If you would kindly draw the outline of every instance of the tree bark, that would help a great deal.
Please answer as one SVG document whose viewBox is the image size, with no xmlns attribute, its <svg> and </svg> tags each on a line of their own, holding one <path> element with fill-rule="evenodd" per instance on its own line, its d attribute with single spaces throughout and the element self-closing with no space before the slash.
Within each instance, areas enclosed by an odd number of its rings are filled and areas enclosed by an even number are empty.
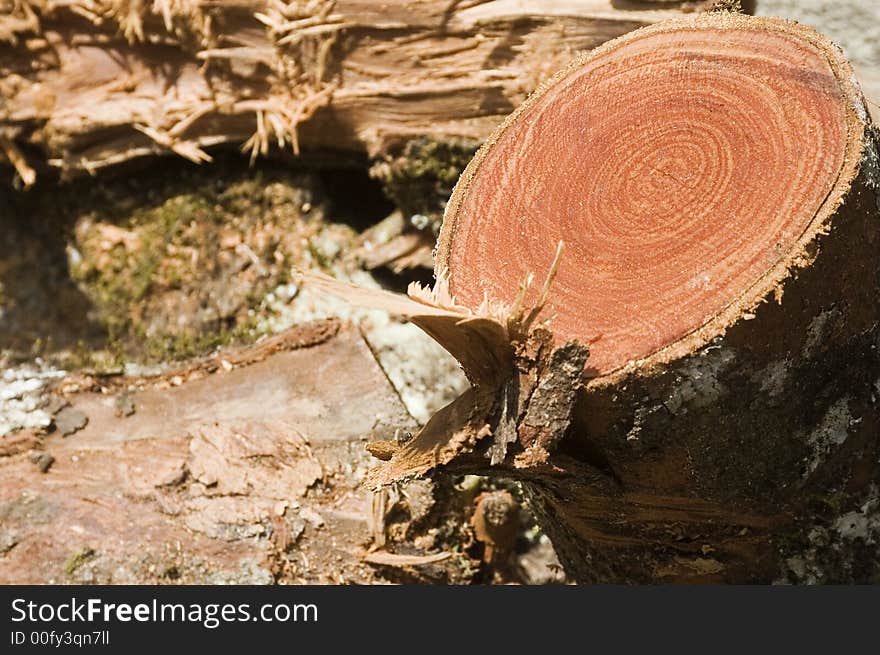
<svg viewBox="0 0 880 655">
<path fill-rule="evenodd" d="M 703 2 L 644 3 L 582 0 L 524 3 L 500 0 L 488 2 L 321 0 L 285 3 L 274 0 L 115 2 L 107 0 L 3 0 L 0 15 L 0 156 L 14 165 L 26 186 L 46 164 L 66 174 L 97 171 L 137 157 L 171 151 L 197 162 L 210 160 L 209 148 L 223 144 L 241 145 L 254 156 L 266 154 L 275 143 L 284 148 L 356 152 L 375 157 L 394 152 L 416 136 L 445 142 L 481 140 L 550 73 L 577 52 L 591 48 L 634 28 L 705 7 Z"/>
<path fill-rule="evenodd" d="M 448 272 L 449 292 L 465 307 L 476 308 L 484 298 L 513 298 L 522 275 L 546 269 L 559 240 L 566 241 L 562 263 L 544 311 L 558 343 L 571 339 L 592 343 L 572 428 L 551 455 L 549 467 L 509 469 L 524 481 L 567 572 L 581 582 L 707 581 L 712 582 L 876 582 L 880 573 L 880 247 L 880 170 L 877 137 L 853 74 L 837 47 L 815 31 L 793 23 L 723 14 L 658 25 L 631 33 L 578 59 L 537 92 L 494 133 L 464 173 L 447 208 L 437 256 L 437 272 Z"/>
</svg>

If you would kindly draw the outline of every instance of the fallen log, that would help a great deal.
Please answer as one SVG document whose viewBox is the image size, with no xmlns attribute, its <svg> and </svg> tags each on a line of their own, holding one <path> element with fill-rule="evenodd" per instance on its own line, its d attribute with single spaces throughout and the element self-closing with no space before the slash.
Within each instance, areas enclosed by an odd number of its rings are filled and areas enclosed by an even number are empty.
<svg viewBox="0 0 880 655">
<path fill-rule="evenodd" d="M 345 151 L 377 157 L 394 154 L 413 138 L 471 145 L 484 137 L 545 78 L 573 55 L 637 27 L 706 7 L 706 2 L 645 3 L 579 0 L 527 3 L 498 0 L 490 2 L 315 0 L 288 3 L 278 0 L 115 2 L 100 0 L 2 0 L 0 10 L 0 159 L 12 164 L 27 187 L 46 164 L 67 175 L 98 171 L 138 157 L 173 152 L 198 163 L 211 160 L 210 147 L 226 144 L 241 146 L 254 157 L 268 153 L 270 148 Z"/>
<path fill-rule="evenodd" d="M 628 34 L 572 62 L 524 103 L 490 138 L 465 171 L 448 205 L 437 252 L 438 289 L 394 310 L 410 316 L 459 359 L 475 388 L 440 413 L 373 475 L 378 485 L 437 469 L 510 475 L 522 480 L 568 574 L 581 582 L 808 582 L 874 581 L 880 568 L 880 351 L 880 175 L 878 140 L 853 74 L 838 48 L 817 32 L 794 23 L 724 13 L 656 25 Z M 520 282 L 545 269 L 552 273 L 541 290 Z M 581 375 L 567 375 L 577 361 Z"/>
<path fill-rule="evenodd" d="M 0 440 L 0 570 L 0 583 L 176 584 L 371 583 L 389 579 L 362 565 L 359 553 L 371 536 L 370 491 L 358 483 L 358 472 L 365 470 L 369 456 L 359 447 L 364 436 L 414 425 L 361 335 L 328 321 L 302 326 L 255 345 L 221 351 L 218 357 L 196 361 L 159 375 L 95 377 L 82 374 L 58 380 L 51 391 L 90 420 L 80 431 L 65 437 L 59 431 L 39 437 L 25 431 Z M 29 454 L 55 459 L 46 473 Z M 129 410 L 116 411 L 124 398 Z"/>
</svg>

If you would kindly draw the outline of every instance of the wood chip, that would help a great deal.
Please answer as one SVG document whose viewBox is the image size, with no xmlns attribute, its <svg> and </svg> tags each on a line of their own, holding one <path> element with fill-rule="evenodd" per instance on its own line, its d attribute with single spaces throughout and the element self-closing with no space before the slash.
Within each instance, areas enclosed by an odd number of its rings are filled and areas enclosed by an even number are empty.
<svg viewBox="0 0 880 655">
<path fill-rule="evenodd" d="M 363 558 L 365 562 L 379 565 L 399 567 L 403 567 L 416 566 L 437 563 L 445 560 L 451 557 L 452 553 L 448 552 L 444 552 L 426 555 L 411 555 L 395 554 L 382 551 L 373 552 L 365 554 Z"/>
</svg>

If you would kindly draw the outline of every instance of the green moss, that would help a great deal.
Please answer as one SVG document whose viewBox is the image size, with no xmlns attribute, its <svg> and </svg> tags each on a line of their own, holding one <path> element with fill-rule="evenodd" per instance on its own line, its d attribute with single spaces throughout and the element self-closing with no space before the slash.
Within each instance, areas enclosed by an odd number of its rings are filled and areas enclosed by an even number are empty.
<svg viewBox="0 0 880 655">
<path fill-rule="evenodd" d="M 478 145 L 476 141 L 438 141 L 426 138 L 419 138 L 408 142 L 402 154 L 385 162 L 374 169 L 374 173 L 382 180 L 386 195 L 408 216 L 420 214 L 428 217 L 433 228 L 438 231 L 444 208 L 449 197 L 462 172 L 473 157 Z"/>
<path fill-rule="evenodd" d="M 268 293 L 290 282 L 292 267 L 338 266 L 358 235 L 348 224 L 328 222 L 322 175 L 268 164 L 263 168 L 250 169 L 236 158 L 219 158 L 209 167 L 196 167 L 172 160 L 127 177 L 80 180 L 26 194 L 0 193 L 0 214 L 16 217 L 12 228 L 0 232 L 11 256 L 0 274 L 1 335 L 19 351 L 50 358 L 65 369 L 116 372 L 126 362 L 152 363 L 201 355 L 231 343 L 247 343 L 288 320 L 274 321 L 285 311 L 281 302 L 265 302 Z"/>
<path fill-rule="evenodd" d="M 822 510 L 821 514 L 830 515 L 837 515 L 841 513 L 845 504 L 849 501 L 848 495 L 843 491 L 834 491 L 824 494 L 814 493 L 806 495 L 805 499 L 809 505 Z"/>
<path fill-rule="evenodd" d="M 90 548 L 84 548 L 72 554 L 65 562 L 63 566 L 63 571 L 68 575 L 72 575 L 84 564 L 95 556 L 96 554 L 94 550 Z"/>
<path fill-rule="evenodd" d="M 260 335 L 256 313 L 267 292 L 288 281 L 291 267 L 310 257 L 322 262 L 320 248 L 312 248 L 312 236 L 324 229 L 322 205 L 315 199 L 316 178 L 287 171 L 237 171 L 229 176 L 214 168 L 211 173 L 184 179 L 162 179 L 144 196 L 121 195 L 80 215 L 72 236 L 78 256 L 71 259 L 71 276 L 94 304 L 95 313 L 106 329 L 115 352 L 126 352 L 129 359 L 151 362 L 181 359 L 203 354 L 234 342 L 249 341 Z M 305 203 L 312 205 L 307 218 L 300 209 Z"/>
<path fill-rule="evenodd" d="M 214 351 L 219 348 L 235 343 L 249 342 L 259 335 L 254 321 L 249 321 L 247 324 L 230 329 L 221 329 L 215 332 L 210 331 L 200 332 L 186 331 L 178 334 L 162 335 L 147 338 L 143 344 L 143 351 L 145 358 L 149 361 L 170 361 L 187 359 Z"/>
</svg>

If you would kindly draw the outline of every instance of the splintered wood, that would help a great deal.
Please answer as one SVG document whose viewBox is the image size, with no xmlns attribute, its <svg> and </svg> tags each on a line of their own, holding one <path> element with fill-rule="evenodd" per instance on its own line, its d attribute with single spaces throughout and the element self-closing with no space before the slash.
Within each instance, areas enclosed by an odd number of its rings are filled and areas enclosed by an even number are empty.
<svg viewBox="0 0 880 655">
<path fill-rule="evenodd" d="M 47 164 L 65 174 L 97 171 L 139 157 L 171 152 L 196 162 L 211 161 L 210 147 L 225 144 L 242 147 L 252 158 L 267 154 L 273 146 L 297 153 L 303 148 L 383 155 L 415 136 L 440 140 L 481 139 L 549 74 L 578 51 L 587 50 L 632 29 L 702 7 L 701 3 L 677 2 L 619 8 L 613 0 L 557 0 L 538 3 L 419 1 L 365 2 L 358 0 L 246 0 L 234 3 L 169 0 L 142 3 L 135 0 L 0 0 L 0 160 L 9 160 L 27 186 Z"/>
<path fill-rule="evenodd" d="M 449 465 L 460 456 L 482 454 L 488 466 L 504 466 L 516 469 L 546 464 L 552 449 L 568 429 L 588 352 L 586 345 L 572 341 L 556 347 L 548 327 L 535 321 L 546 301 L 561 260 L 562 242 L 534 306 L 524 304 L 534 276 L 527 275 L 511 305 L 486 298 L 474 311 L 459 305 L 449 292 L 447 276 L 440 275 L 434 287 L 426 290 L 413 282 L 406 297 L 382 291 L 360 288 L 320 274 L 303 273 L 303 282 L 362 306 L 384 310 L 411 320 L 450 352 L 459 362 L 472 385 L 462 396 L 436 413 L 412 440 L 400 446 L 384 440 L 368 449 L 387 463 L 373 472 L 367 482 L 379 487 Z"/>
</svg>

